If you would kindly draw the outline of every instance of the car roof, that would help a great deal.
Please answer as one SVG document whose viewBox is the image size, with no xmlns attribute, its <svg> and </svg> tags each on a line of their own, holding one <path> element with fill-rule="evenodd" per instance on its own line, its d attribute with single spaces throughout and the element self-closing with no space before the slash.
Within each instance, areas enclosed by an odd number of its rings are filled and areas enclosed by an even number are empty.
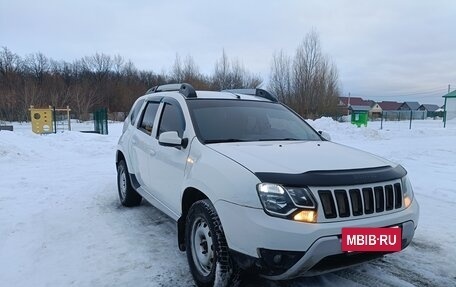
<svg viewBox="0 0 456 287">
<path fill-rule="evenodd" d="M 155 93 L 147 94 L 141 97 L 148 100 L 155 99 L 160 99 L 164 97 L 169 97 L 173 98 L 180 97 L 185 99 L 194 101 L 195 100 L 214 99 L 237 100 L 244 100 L 264 102 L 273 102 L 269 100 L 262 97 L 255 96 L 238 93 L 223 91 L 220 92 L 216 91 L 196 91 L 198 97 L 192 98 L 187 98 L 178 91 L 168 91 L 164 92 L 159 92 Z"/>
<path fill-rule="evenodd" d="M 261 97 L 239 93 L 224 91 L 219 92 L 213 91 L 197 91 L 197 95 L 198 95 L 196 99 L 233 99 L 261 101 L 271 102 L 269 100 Z"/>
<path fill-rule="evenodd" d="M 146 92 L 146 95 L 151 95 L 150 99 L 153 98 L 168 96 L 175 97 L 179 94 L 186 99 L 192 100 L 199 99 L 230 99 L 273 102 L 278 102 L 277 98 L 269 92 L 260 88 L 252 89 L 232 89 L 219 91 L 196 91 L 189 83 L 178 83 L 176 84 L 166 84 L 153 87 Z"/>
</svg>

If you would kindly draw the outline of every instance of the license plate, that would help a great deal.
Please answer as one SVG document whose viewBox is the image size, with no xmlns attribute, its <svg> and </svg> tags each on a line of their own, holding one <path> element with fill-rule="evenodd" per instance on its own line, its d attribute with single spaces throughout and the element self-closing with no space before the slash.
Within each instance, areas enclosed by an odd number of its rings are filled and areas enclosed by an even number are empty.
<svg viewBox="0 0 456 287">
<path fill-rule="evenodd" d="M 342 251 L 347 252 L 393 252 L 401 250 L 402 234 L 402 229 L 398 227 L 380 228 L 342 228 L 342 237 L 341 241 L 342 247 Z"/>
</svg>

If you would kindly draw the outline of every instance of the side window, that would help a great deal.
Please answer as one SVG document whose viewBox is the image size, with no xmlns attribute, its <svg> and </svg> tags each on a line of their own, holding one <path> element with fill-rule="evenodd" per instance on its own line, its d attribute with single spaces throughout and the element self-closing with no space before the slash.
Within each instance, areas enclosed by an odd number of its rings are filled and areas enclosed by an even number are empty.
<svg viewBox="0 0 456 287">
<path fill-rule="evenodd" d="M 152 132 L 153 125 L 154 121 L 159 105 L 159 103 L 152 102 L 148 102 L 147 105 L 143 114 L 141 122 L 139 126 L 139 129 L 150 135 Z"/>
<path fill-rule="evenodd" d="M 134 125 L 137 117 L 142 106 L 144 102 L 144 99 L 143 99 L 139 101 L 134 106 L 131 113 L 130 117 L 130 121 L 132 125 Z"/>
<path fill-rule="evenodd" d="M 164 132 L 172 131 L 176 131 L 181 138 L 185 129 L 185 120 L 182 113 L 181 109 L 177 105 L 166 103 L 162 115 L 159 126 L 159 131 L 158 136 Z"/>
</svg>

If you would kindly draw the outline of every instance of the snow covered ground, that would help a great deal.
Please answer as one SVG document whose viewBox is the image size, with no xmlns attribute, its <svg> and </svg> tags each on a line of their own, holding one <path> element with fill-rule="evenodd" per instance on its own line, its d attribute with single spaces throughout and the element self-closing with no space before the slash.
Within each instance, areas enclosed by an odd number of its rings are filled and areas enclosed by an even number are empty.
<svg viewBox="0 0 456 287">
<path fill-rule="evenodd" d="M 121 207 L 117 198 L 114 157 L 116 143 L 123 124 L 111 123 L 109 136 L 80 133 L 75 131 L 41 136 L 33 134 L 29 125 L 14 124 L 15 132 L 0 131 L 0 286 L 194 286 L 188 268 L 185 253 L 178 251 L 175 224 L 163 214 L 147 203 L 131 209 Z M 421 218 L 414 242 L 405 251 L 387 256 L 381 260 L 350 269 L 312 278 L 301 278 L 286 282 L 271 282 L 256 278 L 246 278 L 242 285 L 252 286 L 456 286 L 456 122 L 443 129 L 441 121 L 414 121 L 410 131 L 406 122 L 385 122 L 383 130 L 379 130 L 380 122 L 369 123 L 368 128 L 357 128 L 347 123 L 339 123 L 325 118 L 310 122 L 316 129 L 330 132 L 333 141 L 365 150 L 402 164 L 408 171 L 415 190 L 415 195 L 421 206 Z M 74 130 L 88 130 L 90 125 L 74 125 Z"/>
</svg>

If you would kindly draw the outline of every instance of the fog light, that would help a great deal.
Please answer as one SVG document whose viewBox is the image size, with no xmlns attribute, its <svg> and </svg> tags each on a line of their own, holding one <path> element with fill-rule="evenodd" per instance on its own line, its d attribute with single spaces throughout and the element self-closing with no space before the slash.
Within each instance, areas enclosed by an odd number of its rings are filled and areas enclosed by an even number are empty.
<svg viewBox="0 0 456 287">
<path fill-rule="evenodd" d="M 404 197 L 404 203 L 406 208 L 408 208 L 410 205 L 412 201 L 410 197 L 409 196 L 405 196 L 407 197 Z"/>
<path fill-rule="evenodd" d="M 300 221 L 304 222 L 315 223 L 317 220 L 317 212 L 312 210 L 303 210 L 298 213 L 294 215 L 293 219 L 296 221 Z"/>
<path fill-rule="evenodd" d="M 290 251 L 272 250 L 259 248 L 259 253 L 261 260 L 259 263 L 261 267 L 260 272 L 267 275 L 277 275 L 283 273 L 297 263 L 303 256 L 306 252 L 294 251 Z"/>
</svg>

